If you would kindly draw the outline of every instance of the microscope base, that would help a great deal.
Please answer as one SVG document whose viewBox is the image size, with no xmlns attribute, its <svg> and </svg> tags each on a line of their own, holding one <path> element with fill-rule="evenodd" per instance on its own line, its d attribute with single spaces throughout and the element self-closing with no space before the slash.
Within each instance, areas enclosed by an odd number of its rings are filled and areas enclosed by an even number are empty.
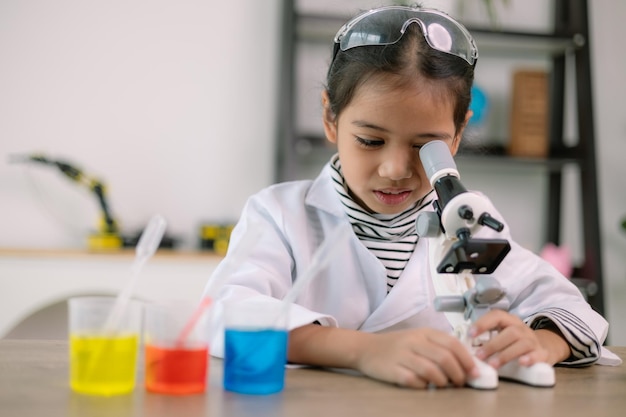
<svg viewBox="0 0 626 417">
<path fill-rule="evenodd" d="M 508 380 L 536 387 L 553 387 L 555 384 L 555 375 L 554 368 L 546 363 L 537 363 L 528 367 L 519 365 L 516 361 L 512 361 L 504 365 L 497 370 L 486 363 L 474 357 L 474 361 L 477 367 L 480 371 L 480 376 L 467 381 L 468 386 L 475 389 L 486 390 L 492 390 L 497 388 L 499 383 L 499 379 Z"/>
<path fill-rule="evenodd" d="M 527 367 L 521 366 L 515 361 L 511 361 L 498 369 L 498 374 L 500 378 L 510 380 L 532 386 L 539 387 L 553 387 L 555 384 L 555 373 L 553 367 L 546 363 L 537 363 Z"/>
<path fill-rule="evenodd" d="M 476 358 L 473 359 L 475 363 L 480 372 L 480 376 L 476 378 L 467 381 L 467 385 L 472 388 L 484 390 L 490 390 L 498 388 L 498 382 L 499 380 L 497 371 L 492 367 L 486 363 Z"/>
</svg>

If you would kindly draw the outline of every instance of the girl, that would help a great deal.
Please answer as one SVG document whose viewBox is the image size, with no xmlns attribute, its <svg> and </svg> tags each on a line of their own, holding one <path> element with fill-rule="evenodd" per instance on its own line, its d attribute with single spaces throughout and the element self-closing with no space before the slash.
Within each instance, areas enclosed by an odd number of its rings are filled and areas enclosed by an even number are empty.
<svg viewBox="0 0 626 417">
<path fill-rule="evenodd" d="M 283 183 L 271 186 L 250 198 L 233 233 L 228 258 L 254 222 L 263 224 L 264 232 L 253 252 L 229 278 L 217 301 L 244 303 L 254 299 L 278 304 L 299 274 L 308 269 L 314 252 L 326 236 L 339 228 L 351 229 L 350 242 L 338 248 L 331 264 L 312 281 L 290 309 L 288 359 L 292 363 L 354 369 L 370 377 L 408 387 L 462 385 L 479 374 L 466 347 L 452 334 L 449 322 L 433 306 L 434 294 L 428 256 L 428 239 L 417 239 L 414 222 L 419 211 L 433 210 L 434 193 L 417 154 L 421 146 L 432 140 L 444 141 L 454 156 L 469 118 L 470 91 L 478 54 L 473 38 L 462 25 L 441 12 L 417 7 L 387 6 L 365 12 L 344 25 L 337 34 L 322 101 L 324 131 L 328 140 L 337 146 L 337 151 L 315 180 Z M 476 356 L 496 368 L 512 360 L 527 366 L 539 362 L 580 366 L 596 362 L 607 332 L 607 322 L 590 308 L 575 286 L 542 259 L 513 242 L 506 229 L 497 237 L 510 240 L 512 249 L 493 275 L 505 289 L 509 311 L 491 310 L 472 325 L 471 336 L 498 329 L 498 334 L 476 351 Z M 222 347 L 216 340 L 211 349 L 219 357 Z"/>
</svg>

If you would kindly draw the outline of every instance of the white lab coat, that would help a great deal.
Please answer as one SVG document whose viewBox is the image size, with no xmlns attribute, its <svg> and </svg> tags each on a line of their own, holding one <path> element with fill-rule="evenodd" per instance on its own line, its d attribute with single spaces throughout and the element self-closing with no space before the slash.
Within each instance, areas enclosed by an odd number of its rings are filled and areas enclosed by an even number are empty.
<svg viewBox="0 0 626 417">
<path fill-rule="evenodd" d="M 279 303 L 292 286 L 293 280 L 310 266 L 313 254 L 325 237 L 338 228 L 352 228 L 331 179 L 328 163 L 314 181 L 297 181 L 273 185 L 252 196 L 246 204 L 239 222 L 233 230 L 227 258 L 235 250 L 253 221 L 263 226 L 263 234 L 249 257 L 243 261 L 228 278 L 217 299 L 211 351 L 214 356 L 223 357 L 223 325 L 220 318 L 224 302 L 235 303 L 254 299 L 269 303 Z M 350 232 L 349 243 L 339 248 L 330 265 L 310 282 L 290 308 L 288 329 L 292 329 L 317 321 L 323 325 L 374 332 L 426 326 L 450 332 L 452 328 L 444 313 L 436 312 L 433 305 L 434 293 L 429 258 L 429 239 L 420 239 L 402 275 L 391 291 L 387 294 L 386 271 L 383 265 L 359 240 L 354 234 Z M 606 338 L 608 323 L 590 308 L 575 285 L 542 259 L 514 242 L 505 226 L 504 232 L 499 233 L 483 227 L 475 237 L 496 237 L 509 240 L 513 248 L 494 274 L 506 291 L 505 305 L 511 313 L 529 321 L 541 311 L 556 307 L 572 313 L 591 331 L 599 347 Z M 213 280 L 220 274 L 226 262 L 222 262 L 212 276 Z M 496 211 L 492 216 L 503 219 Z"/>
</svg>

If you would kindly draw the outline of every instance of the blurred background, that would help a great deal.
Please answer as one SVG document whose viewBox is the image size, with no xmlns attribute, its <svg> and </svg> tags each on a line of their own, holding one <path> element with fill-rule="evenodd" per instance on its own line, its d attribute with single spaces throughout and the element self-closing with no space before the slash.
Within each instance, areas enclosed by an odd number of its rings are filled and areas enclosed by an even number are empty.
<svg viewBox="0 0 626 417">
<path fill-rule="evenodd" d="M 25 160 L 33 155 L 68 164 L 103 185 L 108 207 L 120 230 L 129 235 L 138 234 L 155 212 L 169 220 L 168 232 L 181 251 L 197 250 L 202 225 L 235 223 L 247 196 L 278 180 L 314 177 L 332 150 L 320 157 L 310 150 L 312 143 L 300 142 L 297 169 L 286 170 L 286 155 L 281 152 L 279 129 L 285 115 L 280 105 L 290 93 L 295 95 L 296 113 L 291 116 L 302 132 L 314 137 L 321 132 L 319 97 L 331 48 L 330 44 L 315 43 L 301 47 L 296 74 L 298 86 L 285 87 L 281 63 L 284 55 L 283 0 L 240 0 L 236 2 L 208 0 L 146 0 L 91 2 L 75 0 L 2 0 L 0 8 L 0 249 L 51 250 L 85 250 L 88 235 L 101 226 L 102 204 L 90 186 L 69 179 L 57 166 Z M 626 310 L 626 234 L 620 226 L 626 212 L 625 167 L 622 156 L 626 150 L 626 111 L 619 101 L 626 96 L 626 60 L 617 47 L 625 36 L 626 3 L 607 0 L 589 1 L 589 39 L 592 57 L 593 112 L 595 125 L 600 222 L 607 316 L 613 322 L 612 343 L 626 345 L 626 326 L 617 320 Z M 490 196 L 511 227 L 515 240 L 539 253 L 543 246 L 546 179 L 542 168 L 486 171 L 479 165 L 460 166 L 465 184 Z M 423 0 L 422 5 L 444 10 L 471 25 L 526 31 L 551 31 L 554 19 L 553 0 L 492 0 L 496 21 L 488 13 L 483 0 Z M 474 142 L 484 137 L 507 138 L 513 70 L 520 67 L 548 68 L 548 61 L 522 56 L 499 61 L 497 57 L 480 58 L 475 81 L 487 97 L 488 109 L 473 135 Z M 586 174 L 573 167 L 564 169 L 562 241 L 571 251 L 574 263 L 584 258 L 578 178 Z M 294 5 L 299 12 L 347 17 L 384 1 L 298 0 Z M 567 88 L 565 136 L 576 138 L 575 90 Z M 18 283 L 6 276 L 0 282 L 0 292 Z"/>
</svg>

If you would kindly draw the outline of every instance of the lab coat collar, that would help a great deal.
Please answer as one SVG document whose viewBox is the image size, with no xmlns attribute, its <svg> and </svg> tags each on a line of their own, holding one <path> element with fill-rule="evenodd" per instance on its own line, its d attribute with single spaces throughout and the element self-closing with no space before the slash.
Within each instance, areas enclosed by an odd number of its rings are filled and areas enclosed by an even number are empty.
<svg viewBox="0 0 626 417">
<path fill-rule="evenodd" d="M 345 209 L 333 185 L 331 174 L 331 167 L 329 161 L 323 168 L 318 176 L 313 182 L 305 198 L 305 204 L 307 205 L 329 213 L 338 217 L 346 217 Z"/>
</svg>

